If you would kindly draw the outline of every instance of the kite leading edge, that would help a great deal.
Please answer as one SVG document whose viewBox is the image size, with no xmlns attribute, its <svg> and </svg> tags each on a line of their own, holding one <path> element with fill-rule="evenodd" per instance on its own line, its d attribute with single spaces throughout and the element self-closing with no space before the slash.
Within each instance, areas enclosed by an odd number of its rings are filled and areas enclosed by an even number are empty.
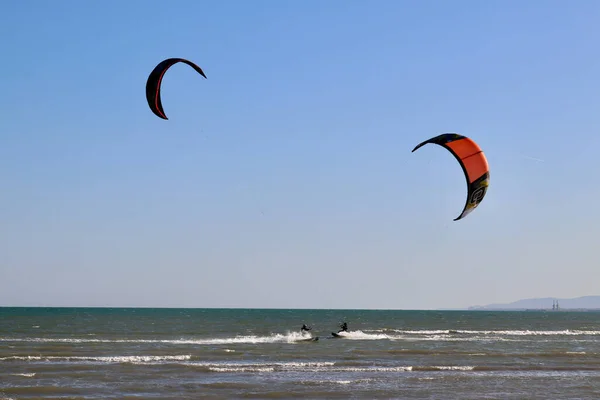
<svg viewBox="0 0 600 400">
<path fill-rule="evenodd" d="M 181 58 L 169 58 L 159 63 L 149 75 L 146 86 L 146 95 L 148 104 L 153 113 L 159 117 L 166 120 L 168 119 L 163 109 L 160 92 L 162 80 L 164 75 L 169 68 L 176 63 L 182 62 L 190 66 L 206 79 L 207 77 L 199 66 L 188 60 Z"/>
</svg>

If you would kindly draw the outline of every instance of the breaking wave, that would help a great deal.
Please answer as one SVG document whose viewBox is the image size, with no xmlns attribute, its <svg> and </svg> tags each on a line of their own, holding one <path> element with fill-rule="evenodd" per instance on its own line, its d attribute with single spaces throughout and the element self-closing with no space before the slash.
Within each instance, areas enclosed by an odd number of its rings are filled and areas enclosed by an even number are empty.
<svg viewBox="0 0 600 400">
<path fill-rule="evenodd" d="M 122 339 L 80 338 L 54 338 L 50 337 L 42 338 L 16 338 L 4 337 L 0 338 L 0 342 L 28 342 L 51 343 L 138 343 L 177 344 L 210 345 L 237 344 L 285 343 L 294 343 L 298 341 L 313 337 L 309 334 L 303 334 L 293 332 L 285 334 L 274 334 L 267 336 L 259 336 L 253 335 L 237 336 L 229 338 L 211 338 L 201 339 L 191 338 L 169 339 Z"/>
</svg>

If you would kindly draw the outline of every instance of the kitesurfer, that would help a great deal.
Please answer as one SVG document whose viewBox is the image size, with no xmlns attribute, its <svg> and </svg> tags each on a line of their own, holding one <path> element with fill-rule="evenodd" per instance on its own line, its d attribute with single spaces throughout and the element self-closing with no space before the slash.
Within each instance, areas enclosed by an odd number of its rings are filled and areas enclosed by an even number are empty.
<svg viewBox="0 0 600 400">
<path fill-rule="evenodd" d="M 310 331 L 312 328 L 305 325 L 307 324 L 303 324 L 301 328 L 301 332 L 304 333 Z"/>
<path fill-rule="evenodd" d="M 347 322 L 343 322 L 340 326 L 340 331 L 339 329 L 338 333 L 343 332 L 347 332 L 348 330 Z"/>
</svg>

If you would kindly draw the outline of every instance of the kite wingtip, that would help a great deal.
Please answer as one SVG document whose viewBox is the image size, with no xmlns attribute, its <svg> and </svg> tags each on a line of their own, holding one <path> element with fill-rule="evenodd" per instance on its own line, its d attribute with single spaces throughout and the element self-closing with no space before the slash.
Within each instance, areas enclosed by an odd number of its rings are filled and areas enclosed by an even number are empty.
<svg viewBox="0 0 600 400">
<path fill-rule="evenodd" d="M 413 151 L 412 149 L 411 153 L 416 151 L 418 149 L 424 144 L 421 143 L 419 144 L 413 148 Z"/>
</svg>

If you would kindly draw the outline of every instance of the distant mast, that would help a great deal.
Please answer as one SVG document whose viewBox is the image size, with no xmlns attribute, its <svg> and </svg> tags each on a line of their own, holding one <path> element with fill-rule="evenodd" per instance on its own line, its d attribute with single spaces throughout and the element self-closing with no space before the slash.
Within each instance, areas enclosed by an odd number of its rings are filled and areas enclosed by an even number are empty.
<svg viewBox="0 0 600 400">
<path fill-rule="evenodd" d="M 559 309 L 559 304 L 558 300 L 553 300 L 553 304 L 552 309 L 554 311 L 558 311 Z"/>
</svg>

